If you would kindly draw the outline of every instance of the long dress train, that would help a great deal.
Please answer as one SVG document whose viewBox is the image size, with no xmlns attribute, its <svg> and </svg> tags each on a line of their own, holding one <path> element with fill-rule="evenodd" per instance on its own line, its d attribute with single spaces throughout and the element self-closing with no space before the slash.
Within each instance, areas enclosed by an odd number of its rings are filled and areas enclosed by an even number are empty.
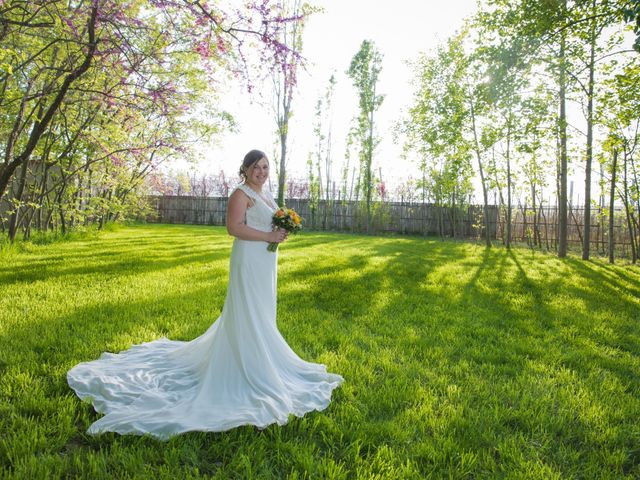
<svg viewBox="0 0 640 480">
<path fill-rule="evenodd" d="M 332 391 L 343 382 L 341 375 L 328 373 L 324 365 L 307 362 L 298 357 L 288 345 L 277 329 L 276 318 L 277 253 L 267 251 L 266 242 L 235 239 L 231 251 L 229 281 L 225 303 L 220 316 L 205 333 L 191 341 L 173 341 L 165 338 L 134 346 L 118 354 L 104 353 L 96 360 L 75 365 L 67 374 L 68 382 L 80 398 L 91 400 L 96 411 L 106 414 L 90 426 L 88 433 L 112 431 L 122 434 L 149 434 L 162 439 L 187 431 L 224 431 L 241 425 L 250 424 L 262 428 L 272 423 L 285 424 L 290 414 L 301 416 L 313 410 L 323 410 L 330 402 Z M 250 227 L 269 232 L 274 208 L 246 185 L 239 185 L 240 189 L 253 199 L 253 205 L 246 212 L 246 222 Z"/>
</svg>

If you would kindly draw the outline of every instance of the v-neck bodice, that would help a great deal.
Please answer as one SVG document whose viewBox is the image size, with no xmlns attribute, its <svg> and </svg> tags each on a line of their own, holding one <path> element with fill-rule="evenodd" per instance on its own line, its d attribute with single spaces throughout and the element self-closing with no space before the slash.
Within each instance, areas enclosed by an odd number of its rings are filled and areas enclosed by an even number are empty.
<svg viewBox="0 0 640 480">
<path fill-rule="evenodd" d="M 269 205 L 265 199 L 251 188 L 245 184 L 240 184 L 237 188 L 241 190 L 253 200 L 253 204 L 246 212 L 246 224 L 250 227 L 259 230 L 269 232 L 272 230 L 272 217 L 276 209 L 273 205 Z"/>
</svg>

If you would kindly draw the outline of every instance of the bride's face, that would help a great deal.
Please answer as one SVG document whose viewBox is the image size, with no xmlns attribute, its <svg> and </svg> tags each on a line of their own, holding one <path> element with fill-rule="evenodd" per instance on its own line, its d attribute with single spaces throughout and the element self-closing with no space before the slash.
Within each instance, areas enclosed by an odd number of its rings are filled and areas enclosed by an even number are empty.
<svg viewBox="0 0 640 480">
<path fill-rule="evenodd" d="M 257 186 L 261 186 L 265 183 L 268 178 L 269 172 L 269 163 L 266 158 L 262 158 L 249 167 L 247 174 L 247 178 L 249 182 Z"/>
</svg>

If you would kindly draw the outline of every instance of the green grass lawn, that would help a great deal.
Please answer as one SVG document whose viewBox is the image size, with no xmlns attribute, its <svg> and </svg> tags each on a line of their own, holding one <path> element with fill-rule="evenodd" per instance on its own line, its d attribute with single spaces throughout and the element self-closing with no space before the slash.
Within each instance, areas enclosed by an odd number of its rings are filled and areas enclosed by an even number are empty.
<svg viewBox="0 0 640 480">
<path fill-rule="evenodd" d="M 66 371 L 78 362 L 97 358 L 104 351 L 117 351 L 164 336 L 185 341 L 199 335 L 217 318 L 225 299 L 231 238 L 219 227 L 153 225 L 125 227 L 90 238 L 10 250 L 0 257 L 0 477 L 25 479 L 54 478 L 294 478 L 640 478 L 640 270 L 636 267 L 558 258 L 546 254 L 419 238 L 392 238 L 306 233 L 293 238 L 280 249 L 278 323 L 285 338 L 302 358 L 323 363 L 346 378 L 328 409 L 261 431 L 249 426 L 222 433 L 188 433 L 163 442 L 147 437 L 85 434 L 86 429 L 98 416 L 89 404 L 82 403 L 66 385 Z"/>
</svg>

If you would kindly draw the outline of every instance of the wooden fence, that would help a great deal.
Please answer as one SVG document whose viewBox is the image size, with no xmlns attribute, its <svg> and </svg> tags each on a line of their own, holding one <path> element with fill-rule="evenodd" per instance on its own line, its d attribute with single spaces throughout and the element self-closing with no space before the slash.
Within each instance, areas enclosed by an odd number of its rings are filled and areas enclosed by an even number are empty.
<svg viewBox="0 0 640 480">
<path fill-rule="evenodd" d="M 450 236 L 455 232 L 456 237 L 474 237 L 479 229 L 478 222 L 482 222 L 482 206 L 470 206 L 463 209 L 454 209 L 427 204 L 395 202 L 373 202 L 371 233 L 391 233 L 432 235 L 439 234 Z M 149 217 L 147 221 L 164 223 L 225 225 L 227 198 L 223 197 L 157 196 L 151 196 L 150 202 L 156 215 Z M 362 204 L 354 202 L 321 201 L 315 206 L 307 199 L 287 199 L 286 204 L 297 211 L 303 217 L 305 229 L 359 232 L 367 232 L 367 219 Z M 496 238 L 498 209 L 491 205 L 490 210 L 490 230 L 492 238 Z"/>
<path fill-rule="evenodd" d="M 444 207 L 431 204 L 396 202 L 373 202 L 371 233 L 392 233 L 442 236 L 480 240 L 483 236 L 483 206 L 474 205 L 457 208 Z M 227 197 L 151 196 L 149 200 L 154 212 L 147 220 L 151 222 L 166 223 L 220 225 L 225 225 L 227 202 Z M 306 229 L 354 232 L 367 232 L 366 212 L 361 202 L 321 201 L 314 205 L 307 199 L 287 199 L 287 206 L 294 208 L 303 218 Z M 511 241 L 526 243 L 533 247 L 556 250 L 558 241 L 558 218 L 557 209 L 551 205 L 535 209 L 520 207 L 512 208 Z M 593 208 L 591 222 L 591 239 L 592 249 L 603 254 L 608 250 L 608 216 L 606 210 Z M 630 256 L 631 238 L 623 211 L 615 211 L 614 238 L 617 256 Z M 578 251 L 581 247 L 584 224 L 583 209 L 570 207 L 568 215 L 568 245 Z M 504 242 L 506 231 L 506 209 L 491 204 L 489 208 L 489 232 L 492 239 Z"/>
</svg>

